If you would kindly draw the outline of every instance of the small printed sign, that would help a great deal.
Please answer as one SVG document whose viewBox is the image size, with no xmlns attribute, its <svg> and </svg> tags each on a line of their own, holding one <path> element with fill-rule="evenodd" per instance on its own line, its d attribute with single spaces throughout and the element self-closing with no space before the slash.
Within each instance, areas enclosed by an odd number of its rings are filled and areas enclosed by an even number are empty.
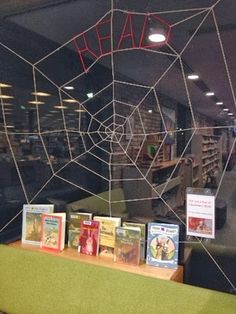
<svg viewBox="0 0 236 314">
<path fill-rule="evenodd" d="M 201 189 L 187 188 L 187 222 L 186 220 L 187 227 L 187 235 L 208 238 L 215 238 L 215 196 L 212 194 L 210 189 Z"/>
</svg>

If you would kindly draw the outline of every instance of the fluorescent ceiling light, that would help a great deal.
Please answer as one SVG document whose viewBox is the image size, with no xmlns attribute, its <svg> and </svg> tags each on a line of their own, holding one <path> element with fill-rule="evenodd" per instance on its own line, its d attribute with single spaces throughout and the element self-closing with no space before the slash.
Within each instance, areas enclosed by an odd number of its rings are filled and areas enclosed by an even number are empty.
<svg viewBox="0 0 236 314">
<path fill-rule="evenodd" d="M 229 111 L 229 109 L 228 108 L 224 108 L 223 111 Z"/>
<path fill-rule="evenodd" d="M 45 103 L 44 101 L 40 101 L 32 100 L 33 101 L 28 101 L 28 103 L 36 105 L 46 104 Z"/>
<path fill-rule="evenodd" d="M 12 87 L 12 85 L 4 83 L 0 83 L 0 88 L 7 88 Z"/>
<path fill-rule="evenodd" d="M 206 92 L 206 94 L 204 95 L 209 96 L 214 96 L 215 95 L 214 92 Z"/>
<path fill-rule="evenodd" d="M 229 112 L 228 114 L 229 116 L 233 116 L 233 113 Z"/>
<path fill-rule="evenodd" d="M 31 94 L 33 95 L 40 96 L 44 97 L 51 96 L 51 94 L 45 92 L 41 92 L 40 91 L 36 92 L 32 92 Z"/>
<path fill-rule="evenodd" d="M 63 99 L 64 102 L 71 103 L 78 103 L 78 101 L 74 99 L 69 98 L 67 99 Z"/>
<path fill-rule="evenodd" d="M 14 128 L 14 126 L 12 125 L 5 125 L 6 128 Z"/>
<path fill-rule="evenodd" d="M 4 94 L 0 95 L 0 99 L 11 99 L 15 97 L 8 95 L 2 95 Z"/>
<path fill-rule="evenodd" d="M 216 102 L 216 105 L 223 105 L 223 102 L 219 101 L 220 102 Z"/>
<path fill-rule="evenodd" d="M 189 80 L 195 80 L 199 79 L 199 76 L 196 74 L 190 74 L 187 76 Z"/>
<path fill-rule="evenodd" d="M 74 87 L 72 86 L 64 86 L 64 89 L 69 90 L 74 90 Z"/>
</svg>

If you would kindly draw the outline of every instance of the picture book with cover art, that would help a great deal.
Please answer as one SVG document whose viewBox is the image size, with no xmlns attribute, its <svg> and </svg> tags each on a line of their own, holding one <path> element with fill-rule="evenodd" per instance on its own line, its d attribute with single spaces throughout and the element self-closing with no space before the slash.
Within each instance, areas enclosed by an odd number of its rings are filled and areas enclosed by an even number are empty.
<svg viewBox="0 0 236 314">
<path fill-rule="evenodd" d="M 68 247 L 76 249 L 78 249 L 79 243 L 80 229 L 81 221 L 86 220 L 91 220 L 92 218 L 92 213 L 71 212 L 70 212 L 69 211 L 68 218 Z"/>
<path fill-rule="evenodd" d="M 179 235 L 179 226 L 174 224 L 157 223 L 153 222 L 148 224 L 147 252 L 146 261 L 147 264 L 159 267 L 177 269 L 178 265 L 178 257 Z"/>
<path fill-rule="evenodd" d="M 41 242 L 40 247 L 43 249 L 55 251 L 61 251 L 64 249 L 65 243 L 65 233 L 66 217 L 66 213 L 56 213 L 52 214 L 43 214 L 42 217 L 41 238 Z"/>
<path fill-rule="evenodd" d="M 54 210 L 54 205 L 52 204 L 24 204 L 23 207 L 22 229 L 22 243 L 27 244 L 35 245 L 39 246 L 40 245 L 41 237 L 41 230 L 42 214 L 45 213 L 52 213 Z"/>
<path fill-rule="evenodd" d="M 99 249 L 99 253 L 101 256 L 105 256 L 113 258 L 114 257 L 115 237 L 115 228 L 121 225 L 121 218 L 119 217 L 98 216 L 94 216 L 93 220 L 101 222 L 100 223 L 100 234 Z"/>
<path fill-rule="evenodd" d="M 139 265 L 140 261 L 140 247 L 141 233 L 140 228 L 130 227 L 117 227 L 116 230 L 115 246 L 114 253 L 114 261 L 120 263 L 134 265 Z"/>
<path fill-rule="evenodd" d="M 145 253 L 146 243 L 146 225 L 143 223 L 127 222 L 123 222 L 123 226 L 126 227 L 135 227 L 140 228 L 141 233 L 140 246 L 140 257 L 141 261 L 145 261 L 146 251 Z"/>
<path fill-rule="evenodd" d="M 99 249 L 99 241 L 100 227 L 100 223 L 97 221 L 89 220 L 85 220 L 81 222 L 80 233 L 79 244 L 78 251 L 83 254 L 90 255 L 94 255 L 94 256 L 98 255 Z"/>
</svg>

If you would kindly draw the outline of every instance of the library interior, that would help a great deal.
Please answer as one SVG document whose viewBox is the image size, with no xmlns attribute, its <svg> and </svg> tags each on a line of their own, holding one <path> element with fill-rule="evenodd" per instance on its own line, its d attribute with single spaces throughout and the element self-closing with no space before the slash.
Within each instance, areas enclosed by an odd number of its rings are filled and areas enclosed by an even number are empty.
<svg viewBox="0 0 236 314">
<path fill-rule="evenodd" d="M 157 307 L 163 313 L 236 313 L 236 184 L 236 42 L 236 2 L 232 0 L 145 0 L 141 1 L 129 0 L 8 0 L 0 3 L 0 209 L 0 313 L 12 314 L 63 313 L 157 313 Z"/>
</svg>

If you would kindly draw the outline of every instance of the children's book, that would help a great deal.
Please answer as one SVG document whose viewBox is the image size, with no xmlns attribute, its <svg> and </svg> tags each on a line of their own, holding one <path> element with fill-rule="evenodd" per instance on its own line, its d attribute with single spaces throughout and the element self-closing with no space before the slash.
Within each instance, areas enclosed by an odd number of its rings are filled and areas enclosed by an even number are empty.
<svg viewBox="0 0 236 314">
<path fill-rule="evenodd" d="M 52 204 L 24 204 L 23 207 L 22 229 L 22 243 L 40 246 L 41 236 L 41 230 L 42 214 L 45 213 L 52 213 L 54 210 L 54 205 Z"/>
<path fill-rule="evenodd" d="M 121 218 L 115 217 L 94 216 L 93 220 L 101 222 L 100 223 L 100 233 L 99 250 L 99 254 L 102 256 L 107 256 L 112 258 L 114 257 L 115 237 L 115 228 L 121 225 Z"/>
<path fill-rule="evenodd" d="M 145 260 L 145 256 L 146 256 L 145 252 L 146 244 L 146 225 L 143 223 L 125 222 L 123 222 L 123 226 L 126 227 L 135 227 L 140 228 L 141 233 L 140 246 L 140 260 L 144 262 Z"/>
<path fill-rule="evenodd" d="M 140 228 L 132 227 L 117 227 L 116 230 L 115 246 L 114 253 L 114 261 L 119 263 L 135 265 L 139 265 L 140 261 L 140 247 L 141 233 Z"/>
<path fill-rule="evenodd" d="M 85 220 L 81 222 L 80 233 L 79 244 L 78 251 L 83 254 L 90 255 L 94 255 L 94 256 L 98 255 L 99 249 L 99 241 L 100 229 L 100 225 L 99 221 L 87 220 Z"/>
<path fill-rule="evenodd" d="M 80 227 L 81 221 L 86 220 L 91 220 L 92 218 L 92 213 L 87 213 L 73 212 L 69 212 L 68 217 L 68 247 L 73 248 L 78 250 L 79 242 L 80 231 Z"/>
<path fill-rule="evenodd" d="M 178 257 L 179 235 L 179 225 L 170 224 L 158 223 L 153 222 L 148 224 L 147 252 L 146 263 L 153 266 L 169 268 L 176 269 L 178 265 Z"/>
<path fill-rule="evenodd" d="M 66 217 L 66 213 L 53 213 L 51 214 L 43 214 L 42 217 L 41 238 L 41 242 L 40 246 L 43 250 L 44 249 L 55 251 L 61 251 L 64 249 L 65 243 L 65 233 Z"/>
</svg>

